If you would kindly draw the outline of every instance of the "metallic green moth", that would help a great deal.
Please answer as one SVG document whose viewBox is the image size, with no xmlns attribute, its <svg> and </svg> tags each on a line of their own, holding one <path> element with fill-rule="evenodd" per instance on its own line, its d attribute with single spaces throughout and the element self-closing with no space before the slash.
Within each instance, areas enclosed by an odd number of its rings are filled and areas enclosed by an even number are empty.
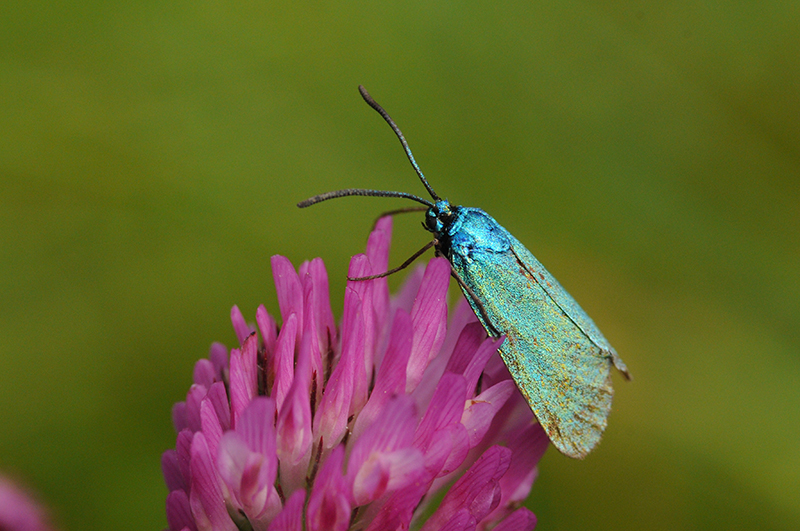
<svg viewBox="0 0 800 531">
<path fill-rule="evenodd" d="M 319 195 L 297 204 L 304 207 L 329 199 L 351 195 L 406 198 L 421 203 L 424 207 L 404 210 L 425 210 L 424 227 L 433 234 L 433 240 L 401 266 L 376 277 L 387 275 L 405 267 L 430 247 L 449 260 L 453 273 L 469 303 L 488 334 L 507 337 L 500 348 L 500 354 L 518 388 L 555 446 L 564 454 L 576 458 L 584 458 L 599 441 L 606 426 L 612 403 L 611 366 L 616 367 L 626 378 L 631 379 L 626 366 L 590 318 L 560 284 L 524 246 L 482 209 L 452 205 L 434 192 L 419 168 L 402 133 L 383 108 L 360 85 L 359 89 L 365 101 L 378 112 L 396 133 L 412 165 L 433 201 L 403 192 L 360 189 L 346 189 Z"/>
</svg>

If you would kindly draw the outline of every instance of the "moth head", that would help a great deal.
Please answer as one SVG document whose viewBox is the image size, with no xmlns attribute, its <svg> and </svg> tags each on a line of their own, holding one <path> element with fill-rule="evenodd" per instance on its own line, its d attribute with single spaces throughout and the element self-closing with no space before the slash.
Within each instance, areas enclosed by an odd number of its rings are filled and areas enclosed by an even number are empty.
<svg viewBox="0 0 800 531">
<path fill-rule="evenodd" d="M 455 217 L 455 210 L 447 200 L 439 200 L 426 211 L 424 226 L 427 230 L 437 235 L 443 233 L 452 223 Z"/>
</svg>

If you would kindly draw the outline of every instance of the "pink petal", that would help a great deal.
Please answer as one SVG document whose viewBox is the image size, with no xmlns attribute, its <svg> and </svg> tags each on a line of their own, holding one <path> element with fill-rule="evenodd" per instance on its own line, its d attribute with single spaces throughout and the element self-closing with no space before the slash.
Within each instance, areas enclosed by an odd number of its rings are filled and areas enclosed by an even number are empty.
<svg viewBox="0 0 800 531">
<path fill-rule="evenodd" d="M 275 517 L 268 527 L 268 531 L 303 531 L 303 511 L 305 500 L 306 491 L 303 489 L 299 489 L 292 494 L 287 500 L 282 511 Z"/>
<path fill-rule="evenodd" d="M 278 418 L 277 429 L 279 434 L 278 441 L 278 455 L 282 463 L 287 466 L 299 463 L 302 458 L 307 455 L 310 449 L 311 431 L 310 420 L 310 408 L 307 399 L 299 386 L 294 385 Z"/>
<path fill-rule="evenodd" d="M 275 400 L 278 411 L 282 408 L 285 398 L 291 387 L 294 377 L 295 347 L 298 334 L 297 330 L 298 326 L 298 322 L 296 314 L 292 313 L 287 318 L 277 338 L 275 349 L 274 364 L 274 371 L 275 375 L 274 384 L 271 391 L 271 395 Z"/>
<path fill-rule="evenodd" d="M 245 489 L 252 488 L 252 485 L 243 485 L 251 452 L 241 435 L 234 431 L 227 431 L 220 440 L 219 451 L 217 458 L 217 469 L 220 476 L 227 485 L 229 491 L 234 498 L 238 507 L 242 508 L 245 503 L 242 498 L 246 496 L 251 492 L 241 492 Z"/>
<path fill-rule="evenodd" d="M 380 498 L 387 490 L 391 474 L 390 465 L 382 460 L 383 454 L 379 454 L 374 458 L 365 463 L 359 470 L 352 483 L 352 504 L 355 506 L 365 505 L 376 499 Z"/>
<path fill-rule="evenodd" d="M 188 428 L 188 423 L 186 407 L 186 402 L 184 401 L 182 402 L 178 402 L 173 405 L 172 412 L 172 418 L 173 424 L 175 431 L 179 433 L 181 431 Z"/>
<path fill-rule="evenodd" d="M 188 491 L 188 482 L 181 472 L 176 450 L 167 450 L 162 455 L 161 461 L 162 471 L 169 492 L 179 490 Z"/>
<path fill-rule="evenodd" d="M 537 523 L 536 516 L 531 511 L 524 507 L 520 507 L 503 520 L 500 524 L 493 528 L 494 531 L 533 531 Z"/>
<path fill-rule="evenodd" d="M 267 311 L 263 304 L 257 308 L 256 315 L 256 321 L 261 337 L 263 345 L 267 351 L 272 351 L 274 348 L 274 343 L 276 339 L 277 331 L 277 326 L 275 320 Z"/>
<path fill-rule="evenodd" d="M 217 418 L 223 431 L 230 429 L 230 421 L 231 413 L 227 393 L 224 382 L 220 381 L 212 384 L 204 400 L 209 401 L 213 407 Z"/>
<path fill-rule="evenodd" d="M 201 358 L 196 362 L 193 373 L 193 382 L 208 388 L 217 380 L 216 375 L 216 371 L 212 363 L 209 359 L 205 359 Z"/>
<path fill-rule="evenodd" d="M 411 354 L 413 337 L 413 327 L 410 314 L 401 308 L 395 312 L 390 334 L 389 343 L 381 365 L 376 375 L 375 384 L 370 400 L 378 393 L 385 395 L 404 393 L 408 360 Z"/>
<path fill-rule="evenodd" d="M 231 318 L 233 327 L 239 341 L 240 345 L 243 345 L 246 340 L 254 330 L 254 329 L 249 326 L 243 316 L 238 306 L 234 305 L 231 310 Z"/>
<path fill-rule="evenodd" d="M 228 370 L 228 349 L 221 343 L 216 342 L 211 345 L 209 355 L 209 359 L 214 366 L 218 381 L 222 379 L 223 372 Z"/>
<path fill-rule="evenodd" d="M 478 448 L 486 449 L 493 444 L 500 442 L 504 442 L 508 434 L 523 429 L 532 424 L 537 422 L 528 404 L 520 392 L 514 391 L 508 398 L 505 403 L 495 415 L 484 439 L 480 444 Z M 492 387 L 497 384 L 492 382 L 490 378 L 485 377 L 483 381 Z M 492 359 L 499 358 L 499 356 L 493 356 Z M 513 381 L 509 379 L 499 381 Z"/>
<path fill-rule="evenodd" d="M 460 375 L 446 373 L 439 382 L 426 412 L 416 429 L 414 445 L 425 453 L 426 465 L 431 479 L 448 474 L 461 465 L 469 450 L 469 437 L 465 427 L 460 422 L 464 407 L 465 379 Z"/>
<path fill-rule="evenodd" d="M 22 487 L 10 479 L 0 476 L 0 529 L 4 531 L 50 531 L 51 529 L 45 509 Z"/>
<path fill-rule="evenodd" d="M 273 485 L 277 474 L 277 461 L 275 453 L 275 436 L 272 421 L 274 417 L 274 402 L 266 397 L 255 400 L 243 413 L 236 431 L 230 431 L 224 434 L 220 442 L 218 464 L 218 469 L 221 477 L 227 485 L 234 506 L 242 511 L 252 524 L 265 523 L 280 511 L 280 500 Z"/>
<path fill-rule="evenodd" d="M 482 440 L 489 429 L 497 412 L 505 403 L 512 394 L 516 391 L 516 387 L 512 380 L 502 381 L 483 392 L 477 397 L 468 401 L 461 420 L 462 424 L 466 427 L 470 437 L 469 448 L 475 448 Z"/>
<path fill-rule="evenodd" d="M 383 321 L 380 321 L 381 329 L 376 322 L 377 316 L 373 301 L 375 290 L 380 289 L 381 293 L 386 295 L 386 299 L 381 301 L 381 311 L 385 313 L 388 309 L 388 286 L 386 277 L 364 281 L 349 281 L 347 285 L 356 292 L 362 303 L 362 311 L 364 322 L 364 355 L 356 361 L 355 382 L 352 403 L 350 412 L 354 413 L 360 410 L 366 402 L 368 393 L 368 380 L 372 375 L 377 346 L 382 330 Z M 388 245 L 384 247 L 385 233 L 373 231 L 370 236 L 370 241 L 367 247 L 367 254 L 363 255 L 364 260 L 351 259 L 351 269 L 348 273 L 348 277 L 355 278 L 384 273 L 388 259 Z M 377 263 L 371 262 L 369 252 Z"/>
<path fill-rule="evenodd" d="M 238 531 L 225 508 L 225 504 L 216 471 L 215 460 L 210 454 L 205 438 L 202 433 L 196 433 L 193 439 L 191 450 L 191 488 L 189 502 L 199 531 Z"/>
<path fill-rule="evenodd" d="M 422 476 L 424 461 L 422 454 L 417 448 L 411 448 L 416 423 L 414 402 L 406 395 L 400 395 L 389 401 L 383 411 L 355 442 L 349 458 L 347 479 L 349 484 L 353 486 L 354 505 L 363 505 L 380 497 L 386 489 L 398 489 Z"/>
<path fill-rule="evenodd" d="M 312 420 L 309 399 L 310 377 L 309 343 L 311 339 L 306 338 L 305 345 L 301 346 L 298 357 L 295 377 L 279 412 L 276 427 L 277 437 L 277 454 L 281 464 L 281 484 L 284 492 L 291 492 L 303 486 L 310 455 L 312 435 L 311 424 Z"/>
<path fill-rule="evenodd" d="M 200 415 L 200 403 L 207 393 L 207 389 L 203 385 L 193 384 L 187 394 L 185 413 L 186 424 L 189 429 L 194 432 L 201 430 Z"/>
<path fill-rule="evenodd" d="M 192 531 L 198 531 L 194 519 L 192 515 L 188 495 L 182 490 L 171 491 L 167 498 L 166 505 L 166 513 L 168 525 L 170 531 L 181 531 L 184 529 L 188 529 Z"/>
<path fill-rule="evenodd" d="M 341 331 L 343 348 L 350 332 L 357 334 L 349 341 L 355 341 L 357 346 L 353 351 L 353 384 L 352 396 L 348 413 L 353 413 L 361 409 L 366 402 L 368 390 L 368 375 L 372 376 L 372 361 L 374 357 L 376 336 L 374 311 L 372 305 L 373 288 L 375 281 L 348 281 L 345 295 L 344 310 Z M 356 278 L 373 274 L 369 261 L 365 255 L 357 255 L 352 257 L 347 277 Z M 357 312 L 348 309 L 351 300 L 360 304 Z"/>
<path fill-rule="evenodd" d="M 468 389 L 474 390 L 480 377 L 482 374 L 487 363 L 493 356 L 498 358 L 497 352 L 505 340 L 505 335 L 498 338 L 488 338 L 483 341 L 478 349 L 474 354 L 464 371 L 464 375 L 468 383 Z"/>
<path fill-rule="evenodd" d="M 257 309 L 256 314 L 256 321 L 264 350 L 264 365 L 266 372 L 264 376 L 265 387 L 268 389 L 272 387 L 275 375 L 274 372 L 274 355 L 277 337 L 277 326 L 275 321 L 272 316 L 268 313 L 264 305 L 260 305 Z"/>
<path fill-rule="evenodd" d="M 446 372 L 465 375 L 467 382 L 465 399 L 472 397 L 475 392 L 476 385 L 486 359 L 493 352 L 481 350 L 481 345 L 487 335 L 478 321 L 474 321 L 463 327 L 456 343 L 450 347 L 442 347 L 439 355 L 433 359 L 426 369 L 422 379 L 414 393 L 419 403 L 430 403 L 431 395 L 442 376 Z M 475 372 L 476 366 L 482 367 Z M 446 348 L 450 348 L 451 352 L 447 352 Z M 485 345 L 485 349 L 490 345 Z M 448 328 L 448 337 L 450 332 Z"/>
<path fill-rule="evenodd" d="M 374 453 L 370 457 L 358 471 L 353 481 L 353 505 L 365 505 L 383 496 L 385 492 L 394 491 L 403 488 L 412 483 L 422 476 L 424 459 L 422 453 L 416 448 L 407 447 L 392 452 Z"/>
<path fill-rule="evenodd" d="M 451 473 L 463 464 L 468 454 L 470 448 L 469 443 L 469 435 L 465 426 L 459 423 L 448 425 L 447 429 L 437 432 L 436 437 L 449 437 L 451 440 L 451 450 L 440 471 L 438 472 L 437 477 L 441 477 Z"/>
<path fill-rule="evenodd" d="M 241 476 L 240 491 L 243 499 L 247 504 L 244 508 L 252 508 L 253 516 L 257 516 L 262 511 L 267 500 L 267 495 L 266 490 L 270 485 L 262 483 L 259 479 L 261 475 L 261 471 L 265 468 L 264 461 L 265 456 L 251 452 L 248 456 L 243 468 L 243 472 Z M 250 511 L 246 511 L 246 514 L 250 515 Z"/>
<path fill-rule="evenodd" d="M 345 301 L 342 328 L 342 353 L 339 361 L 334 368 L 330 378 L 326 385 L 321 403 L 314 420 L 314 428 L 315 438 L 322 437 L 325 450 L 338 444 L 346 431 L 354 389 L 357 384 L 355 375 L 357 367 L 363 371 L 364 333 L 364 320 L 360 298 L 355 290 L 349 284 L 345 291 Z M 352 258 L 350 271 L 362 272 L 367 264 L 365 255 L 357 255 Z M 367 385 L 362 376 L 362 385 Z"/>
<path fill-rule="evenodd" d="M 396 311 L 387 351 L 377 374 L 374 387 L 368 402 L 359 414 L 353 429 L 353 438 L 357 439 L 367 426 L 371 425 L 381 412 L 390 398 L 405 391 L 406 373 L 406 368 L 412 345 L 412 327 L 410 315 L 401 308 Z"/>
<path fill-rule="evenodd" d="M 423 526 L 422 531 L 432 531 L 439 528 L 462 509 L 466 509 L 479 521 L 492 511 L 500 503 L 500 490 L 497 482 L 508 469 L 511 458 L 511 451 L 506 448 L 495 446 L 485 452 L 473 465 L 451 488 L 445 496 L 436 512 Z"/>
<path fill-rule="evenodd" d="M 190 467 L 191 457 L 191 446 L 194 435 L 190 430 L 186 429 L 180 432 L 177 437 L 175 451 L 180 472 L 187 486 L 184 490 L 189 491 L 191 475 Z"/>
<path fill-rule="evenodd" d="M 301 284 L 305 284 L 305 277 L 307 277 L 310 263 L 309 261 L 303 261 L 297 269 L 298 275 L 301 280 Z"/>
<path fill-rule="evenodd" d="M 477 523 L 475 517 L 471 515 L 469 511 L 465 509 L 461 509 L 452 516 L 438 531 L 475 531 Z"/>
<path fill-rule="evenodd" d="M 416 421 L 415 404 L 409 395 L 397 395 L 389 400 L 374 422 L 368 426 L 362 435 L 354 442 L 349 458 L 348 466 L 357 468 L 374 452 L 393 451 L 400 448 L 409 447 L 414 439 Z"/>
<path fill-rule="evenodd" d="M 481 324 L 476 321 L 465 326 L 461 336 L 464 340 L 460 339 L 456 346 L 447 370 L 459 374 L 463 374 L 467 380 L 467 398 L 473 395 L 479 378 L 491 356 L 496 353 L 503 342 L 503 339 L 486 338 L 486 334 Z"/>
<path fill-rule="evenodd" d="M 268 456 L 275 454 L 276 444 L 276 438 L 274 422 L 276 408 L 273 400 L 265 397 L 259 397 L 254 399 L 243 413 L 236 431 L 242 435 L 243 439 L 252 451 Z"/>
<path fill-rule="evenodd" d="M 406 386 L 408 393 L 417 387 L 430 360 L 439 350 L 444 340 L 446 329 L 447 308 L 446 299 L 450 273 L 450 263 L 443 258 L 433 258 L 428 265 L 411 312 L 414 335 L 412 353 L 409 360 L 407 373 L 408 377 Z"/>
<path fill-rule="evenodd" d="M 446 368 L 446 372 L 451 372 L 455 374 L 463 374 L 481 344 L 486 338 L 486 333 L 481 324 L 477 321 L 468 324 L 464 326 L 453 349 L 453 353 L 450 358 Z"/>
<path fill-rule="evenodd" d="M 317 321 L 317 313 L 314 311 L 317 297 L 315 290 L 318 289 L 311 280 L 309 275 L 304 275 L 304 303 L 305 307 L 304 311 L 305 321 L 303 325 L 304 332 L 301 347 L 306 350 L 309 361 L 310 372 L 309 379 L 313 382 L 312 389 L 314 396 L 310 398 L 313 404 L 319 404 L 321 399 L 323 390 L 325 383 L 325 369 L 322 361 Z M 327 338 L 324 345 L 327 349 Z"/>
<path fill-rule="evenodd" d="M 411 485 L 393 494 L 386 503 L 377 508 L 374 507 L 374 503 L 369 507 L 361 520 L 369 523 L 365 531 L 408 530 L 415 508 L 419 506 L 420 501 L 427 490 L 428 484 L 421 485 Z"/>
<path fill-rule="evenodd" d="M 314 296 L 310 305 L 307 305 L 307 309 L 313 313 L 319 342 L 319 348 L 321 352 L 326 352 L 333 347 L 333 343 L 335 343 L 337 331 L 334 317 L 331 309 L 329 295 L 329 285 L 328 276 L 323 262 L 321 258 L 315 258 L 309 263 L 308 272 L 308 280 L 311 284 Z"/>
<path fill-rule="evenodd" d="M 369 237 L 366 252 L 371 268 L 372 274 L 379 274 L 388 270 L 389 251 L 392 229 L 392 216 L 386 216 L 379 219 Z M 389 308 L 389 291 L 387 277 L 373 280 L 373 309 L 377 323 L 383 323 L 388 316 Z"/>
<path fill-rule="evenodd" d="M 200 411 L 202 431 L 206 439 L 210 454 L 213 456 L 217 454 L 220 439 L 224 433 L 212 402 L 207 398 L 202 401 Z"/>
<path fill-rule="evenodd" d="M 537 465 L 549 444 L 549 439 L 541 426 L 537 422 L 518 430 L 509 437 L 508 447 L 511 451 L 511 463 L 509 469 L 498 482 L 502 493 L 502 506 L 498 507 L 487 519 L 497 521 L 510 512 L 512 508 L 527 498 L 537 474 Z"/>
<path fill-rule="evenodd" d="M 447 372 L 441 379 L 425 414 L 417 427 L 414 445 L 424 450 L 429 443 L 434 437 L 436 432 L 460 421 L 464 407 L 464 398 L 466 382 L 463 376 Z"/>
<path fill-rule="evenodd" d="M 439 357 L 444 358 L 445 362 L 448 362 L 452 355 L 456 344 L 460 338 L 466 325 L 473 322 L 477 322 L 477 318 L 466 300 L 463 296 L 459 296 L 455 304 L 455 309 L 451 313 L 445 340 L 440 350 Z M 459 372 L 453 370 L 449 372 Z"/>
<path fill-rule="evenodd" d="M 307 531 L 344 531 L 348 530 L 351 514 L 351 507 L 348 501 L 349 492 L 342 473 L 342 466 L 344 458 L 344 446 L 338 446 L 330 454 L 319 470 L 310 495 L 307 510 Z"/>
<path fill-rule="evenodd" d="M 504 380 L 512 379 L 512 378 L 507 368 L 499 355 L 497 356 L 492 356 L 484 368 L 484 381 L 488 381 L 490 385 L 499 381 Z"/>
<path fill-rule="evenodd" d="M 299 277 L 291 263 L 286 257 L 276 255 L 271 258 L 271 262 L 280 310 L 282 321 L 285 323 L 289 315 L 293 313 L 297 315 L 298 323 L 304 323 L 303 308 L 303 302 L 304 294 L 301 282 Z M 298 330 L 298 336 L 296 341 L 299 343 L 300 339 L 300 330 Z"/>
<path fill-rule="evenodd" d="M 231 424 L 234 428 L 239 416 L 258 392 L 257 369 L 257 338 L 255 334 L 251 334 L 245 341 L 241 349 L 235 349 L 231 350 L 230 368 Z"/>
<path fill-rule="evenodd" d="M 449 461 L 454 452 L 454 445 L 458 442 L 455 437 L 451 436 L 450 430 L 443 430 L 438 433 L 439 436 L 433 438 L 428 444 L 424 451 L 424 458 L 425 478 L 428 483 L 432 483 L 436 478 L 442 476 L 441 472 L 445 468 L 445 464 Z M 431 489 L 429 485 L 426 491 Z"/>
<path fill-rule="evenodd" d="M 402 284 L 400 289 L 390 300 L 391 306 L 395 308 L 401 308 L 410 313 L 417 297 L 418 291 L 425 273 L 426 267 L 420 264 L 414 268 Z"/>
</svg>

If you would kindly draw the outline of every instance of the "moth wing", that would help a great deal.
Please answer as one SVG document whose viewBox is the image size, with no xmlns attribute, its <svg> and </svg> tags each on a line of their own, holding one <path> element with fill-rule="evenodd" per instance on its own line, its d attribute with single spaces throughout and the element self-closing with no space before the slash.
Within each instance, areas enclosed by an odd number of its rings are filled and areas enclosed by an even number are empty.
<svg viewBox="0 0 800 531">
<path fill-rule="evenodd" d="M 551 298 L 590 339 L 601 349 L 609 353 L 614 365 L 627 379 L 631 378 L 626 366 L 592 320 L 573 298 L 533 255 L 529 250 L 504 229 L 503 229 L 511 244 L 511 248 L 518 260 L 530 274 L 534 276 Z"/>
<path fill-rule="evenodd" d="M 478 299 L 493 327 L 507 336 L 500 353 L 513 378 L 551 440 L 561 452 L 572 457 L 582 458 L 597 444 L 606 426 L 613 394 L 610 373 L 612 354 L 611 347 L 588 316 L 522 244 L 508 234 L 511 248 L 504 253 L 475 253 L 469 258 L 457 255 L 452 256 L 453 266 Z M 465 293 L 474 310 L 486 329 L 490 330 L 477 304 Z"/>
</svg>

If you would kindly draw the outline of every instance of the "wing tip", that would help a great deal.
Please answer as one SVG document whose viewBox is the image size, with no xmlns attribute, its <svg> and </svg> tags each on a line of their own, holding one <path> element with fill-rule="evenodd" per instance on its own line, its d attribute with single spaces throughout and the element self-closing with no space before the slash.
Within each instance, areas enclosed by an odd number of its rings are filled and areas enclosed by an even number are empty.
<svg viewBox="0 0 800 531">
<path fill-rule="evenodd" d="M 632 381 L 633 378 L 628 369 L 626 365 L 618 355 L 615 351 L 611 350 L 612 358 L 612 362 L 619 372 L 624 376 L 627 381 Z"/>
</svg>

